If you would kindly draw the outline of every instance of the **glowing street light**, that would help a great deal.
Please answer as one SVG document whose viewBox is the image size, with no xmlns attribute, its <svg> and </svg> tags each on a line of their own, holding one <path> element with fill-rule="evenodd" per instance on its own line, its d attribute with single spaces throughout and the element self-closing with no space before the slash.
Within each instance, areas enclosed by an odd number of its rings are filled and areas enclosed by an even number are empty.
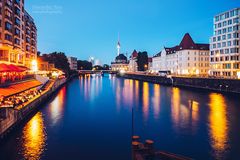
<svg viewBox="0 0 240 160">
<path fill-rule="evenodd" d="M 33 72 L 37 72 L 38 71 L 38 67 L 37 60 L 32 60 L 32 70 Z"/>
</svg>

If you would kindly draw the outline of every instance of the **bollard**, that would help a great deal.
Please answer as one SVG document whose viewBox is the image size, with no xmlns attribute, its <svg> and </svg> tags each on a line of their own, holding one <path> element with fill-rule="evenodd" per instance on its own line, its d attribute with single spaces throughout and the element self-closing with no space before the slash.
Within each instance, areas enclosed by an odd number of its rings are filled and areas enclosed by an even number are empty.
<svg viewBox="0 0 240 160">
<path fill-rule="evenodd" d="M 141 143 L 133 141 L 132 143 L 132 147 L 134 151 L 135 150 L 139 149 L 139 144 Z"/>
<path fill-rule="evenodd" d="M 145 147 L 150 150 L 153 150 L 154 146 L 153 148 L 154 142 L 155 141 L 150 140 L 146 140 L 145 143 Z"/>
</svg>

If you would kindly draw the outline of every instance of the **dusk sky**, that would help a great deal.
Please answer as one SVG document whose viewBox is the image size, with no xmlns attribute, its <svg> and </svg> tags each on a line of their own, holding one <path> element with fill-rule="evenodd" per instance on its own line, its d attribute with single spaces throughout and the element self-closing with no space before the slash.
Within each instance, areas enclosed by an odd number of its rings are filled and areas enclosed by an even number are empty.
<svg viewBox="0 0 240 160">
<path fill-rule="evenodd" d="M 188 31 L 196 42 L 208 43 L 209 39 L 213 31 L 213 16 L 219 13 L 236 7 L 240 7 L 240 0 L 27 0 L 25 3 L 27 10 L 35 20 L 38 30 L 38 50 L 43 53 L 47 53 L 55 51 L 63 51 L 69 56 L 74 56 L 80 59 L 87 59 L 91 56 L 101 60 L 104 63 L 110 63 L 115 57 L 117 53 L 116 45 L 118 38 L 118 33 L 120 34 L 121 48 L 121 52 L 131 54 L 134 49 L 141 51 L 147 51 L 150 57 L 159 52 L 165 46 L 172 46 L 178 44 L 185 33 Z"/>
</svg>

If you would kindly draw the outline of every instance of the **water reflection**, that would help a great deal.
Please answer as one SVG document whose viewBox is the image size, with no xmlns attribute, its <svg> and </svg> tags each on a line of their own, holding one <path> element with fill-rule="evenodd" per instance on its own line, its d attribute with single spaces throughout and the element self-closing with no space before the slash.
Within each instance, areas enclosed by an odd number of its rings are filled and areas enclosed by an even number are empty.
<svg viewBox="0 0 240 160">
<path fill-rule="evenodd" d="M 53 126 L 54 125 L 59 121 L 59 120 L 63 114 L 63 109 L 66 96 L 66 86 L 64 86 L 59 92 L 56 98 L 50 103 L 49 108 L 51 110 L 49 110 L 51 117 Z"/>
<path fill-rule="evenodd" d="M 192 101 L 190 100 L 191 113 L 192 127 L 193 132 L 195 133 L 197 128 L 197 123 L 199 120 L 199 103 L 196 101 Z"/>
<path fill-rule="evenodd" d="M 176 131 L 184 132 L 184 133 L 188 132 L 192 134 L 193 134 L 196 132 L 198 119 L 199 119 L 199 105 L 198 101 L 194 100 L 192 100 L 190 95 L 181 96 L 180 89 L 178 88 L 172 88 L 171 108 L 171 114 L 172 120 L 174 125 L 173 126 Z M 189 128 L 191 130 L 185 130 L 185 129 Z M 180 130 L 181 129 L 182 129 L 184 130 Z"/>
<path fill-rule="evenodd" d="M 22 150 L 24 158 L 24 159 L 35 160 L 41 159 L 41 155 L 44 151 L 46 144 L 46 133 L 44 129 L 44 126 L 42 114 L 41 112 L 38 112 L 27 124 L 24 128 L 23 130 L 22 143 Z"/>
<path fill-rule="evenodd" d="M 172 91 L 171 106 L 171 115 L 173 122 L 176 128 L 178 126 L 180 114 L 179 112 L 180 106 L 180 89 L 178 88 L 173 88 Z"/>
<path fill-rule="evenodd" d="M 139 102 L 138 104 L 139 100 L 139 81 L 137 80 L 135 80 L 134 89 L 135 87 L 135 102 L 138 106 Z"/>
<path fill-rule="evenodd" d="M 154 107 L 154 118 L 157 119 L 159 118 L 160 110 L 160 93 L 161 95 L 160 90 L 160 85 L 156 84 L 154 86 L 154 97 L 152 98 Z"/>
<path fill-rule="evenodd" d="M 79 77 L 80 85 L 80 91 L 84 93 L 84 97 L 86 101 L 91 100 L 91 102 L 95 100 L 99 95 L 101 93 L 102 87 L 102 78 L 101 76 L 97 76 L 93 77 L 89 74 L 89 75 L 87 74 L 83 76 L 81 76 Z"/>
<path fill-rule="evenodd" d="M 143 99 L 142 97 L 143 101 L 143 109 L 144 119 L 147 120 L 149 113 L 149 83 L 145 82 L 143 84 Z"/>
<path fill-rule="evenodd" d="M 211 140 L 211 145 L 216 155 L 217 158 L 221 152 L 222 153 L 227 147 L 228 137 L 228 122 L 226 112 L 226 103 L 224 97 L 220 94 L 212 93 L 214 94 L 210 94 L 210 102 L 209 107 L 210 105 L 209 124 L 209 129 Z"/>
</svg>

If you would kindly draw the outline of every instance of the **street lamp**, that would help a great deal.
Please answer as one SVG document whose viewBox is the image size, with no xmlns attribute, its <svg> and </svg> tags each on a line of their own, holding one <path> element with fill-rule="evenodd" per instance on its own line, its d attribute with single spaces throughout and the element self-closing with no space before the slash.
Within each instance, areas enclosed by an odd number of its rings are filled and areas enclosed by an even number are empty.
<svg viewBox="0 0 240 160">
<path fill-rule="evenodd" d="M 38 71 L 38 67 L 37 60 L 32 60 L 31 64 L 32 62 L 32 70 L 33 72 L 37 72 Z"/>
</svg>

